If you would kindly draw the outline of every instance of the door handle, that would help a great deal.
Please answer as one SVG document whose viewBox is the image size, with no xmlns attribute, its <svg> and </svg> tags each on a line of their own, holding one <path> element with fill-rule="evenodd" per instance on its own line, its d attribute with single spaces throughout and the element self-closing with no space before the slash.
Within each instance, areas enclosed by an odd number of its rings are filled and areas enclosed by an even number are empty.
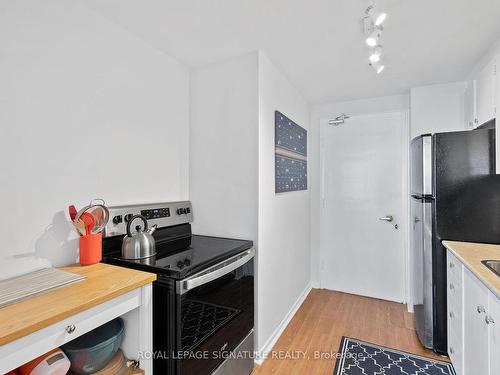
<svg viewBox="0 0 500 375">
<path fill-rule="evenodd" d="M 395 218 L 391 215 L 387 215 L 389 216 L 381 217 L 380 216 L 379 220 L 388 222 L 392 222 L 394 219 Z"/>
<path fill-rule="evenodd" d="M 249 261 L 254 257 L 256 249 L 252 248 L 244 252 L 234 256 L 207 269 L 185 279 L 177 282 L 177 293 L 181 295 L 199 286 L 203 285 L 227 274 L 228 273 L 233 271 Z"/>
</svg>

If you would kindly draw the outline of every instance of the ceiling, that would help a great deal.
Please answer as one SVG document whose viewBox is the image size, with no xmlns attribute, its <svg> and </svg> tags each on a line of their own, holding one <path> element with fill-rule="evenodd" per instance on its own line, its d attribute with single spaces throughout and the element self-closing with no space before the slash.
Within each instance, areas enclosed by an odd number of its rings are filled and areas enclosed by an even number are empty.
<svg viewBox="0 0 500 375">
<path fill-rule="evenodd" d="M 357 99 L 404 93 L 411 87 L 460 80 L 464 78 L 476 62 L 500 36 L 500 0 L 378 0 L 377 5 L 389 12 L 381 42 L 384 48 L 385 71 L 378 76 L 367 64 L 368 52 L 361 29 L 361 18 L 369 0 L 111 0 L 87 0 L 92 8 L 154 46 L 191 67 L 200 66 L 258 49 L 262 49 L 310 103 Z"/>
</svg>

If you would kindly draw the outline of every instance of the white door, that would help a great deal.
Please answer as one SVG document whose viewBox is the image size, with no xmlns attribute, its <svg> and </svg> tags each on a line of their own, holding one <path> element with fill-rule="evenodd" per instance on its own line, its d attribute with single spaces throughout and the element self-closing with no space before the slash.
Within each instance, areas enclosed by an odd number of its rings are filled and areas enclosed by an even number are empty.
<svg viewBox="0 0 500 375">
<path fill-rule="evenodd" d="M 407 170 L 404 166 L 407 162 L 407 117 L 405 112 L 351 117 L 344 125 L 336 126 L 321 124 L 322 162 L 321 257 L 320 261 L 321 279 L 321 287 L 328 289 L 400 302 L 405 300 L 405 263 L 406 255 L 405 240 L 407 224 Z M 382 221 L 391 217 L 392 221 Z"/>
</svg>

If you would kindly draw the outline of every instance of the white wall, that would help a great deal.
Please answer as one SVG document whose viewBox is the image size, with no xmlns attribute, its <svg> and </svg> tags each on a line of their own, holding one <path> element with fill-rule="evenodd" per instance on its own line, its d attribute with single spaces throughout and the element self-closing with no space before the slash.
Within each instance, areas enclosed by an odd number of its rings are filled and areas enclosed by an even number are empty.
<svg viewBox="0 0 500 375">
<path fill-rule="evenodd" d="M 320 287 L 319 258 L 320 260 L 320 209 L 321 205 L 320 190 L 320 122 L 335 118 L 343 113 L 350 115 L 360 115 L 389 112 L 404 111 L 409 109 L 409 95 L 397 95 L 391 96 L 344 102 L 329 103 L 313 106 L 311 113 L 311 125 L 309 134 L 311 147 L 310 148 L 310 159 L 311 213 L 310 221 L 311 233 L 311 279 L 314 287 Z"/>
<path fill-rule="evenodd" d="M 452 83 L 435 85 L 412 88 L 410 92 L 411 122 L 411 139 L 421 134 L 462 130 L 467 130 L 465 124 L 464 116 L 465 82 L 456 82 Z"/>
<path fill-rule="evenodd" d="M 193 231 L 196 233 L 249 239 L 257 242 L 258 184 L 258 64 L 257 52 L 240 57 L 192 70 L 191 74 L 190 169 L 190 182 L 189 193 L 194 209 Z"/>
<path fill-rule="evenodd" d="M 5 239 L 1 251 L 2 255 L 32 253 L 49 258 L 57 265 L 75 262 L 77 254 L 77 238 L 67 218 L 67 207 L 71 202 L 81 206 L 94 197 L 103 197 L 109 204 L 187 199 L 188 166 L 189 72 L 184 66 L 93 12 L 79 0 L 3 1 L 0 14 L 0 127 L 0 156 L 2 163 L 0 178 L 1 207 L 3 214 L 0 219 L 0 236 Z"/>
<path fill-rule="evenodd" d="M 256 52 L 192 70 L 191 79 L 190 168 L 190 195 L 194 208 L 193 230 L 197 233 L 252 239 L 257 249 L 256 322 L 256 347 L 261 350 L 275 338 L 291 310 L 310 282 L 309 192 L 305 191 L 276 195 L 274 191 L 274 110 L 280 110 L 305 128 L 309 128 L 309 108 L 306 102 L 262 53 Z"/>
<path fill-rule="evenodd" d="M 310 283 L 310 190 L 279 194 L 275 194 L 274 177 L 274 111 L 278 110 L 309 131 L 310 109 L 305 100 L 263 53 L 259 53 L 259 219 L 258 286 L 258 349 L 267 348 L 282 323 Z M 316 182 L 309 180 L 309 187 Z"/>
</svg>

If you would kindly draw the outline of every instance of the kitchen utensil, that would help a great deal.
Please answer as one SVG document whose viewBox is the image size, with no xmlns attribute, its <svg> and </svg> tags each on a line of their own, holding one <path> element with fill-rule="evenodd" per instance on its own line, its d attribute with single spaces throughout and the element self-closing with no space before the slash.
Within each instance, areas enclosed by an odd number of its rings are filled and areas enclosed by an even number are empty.
<svg viewBox="0 0 500 375">
<path fill-rule="evenodd" d="M 105 204 L 104 200 L 100 199 L 95 199 L 90 202 L 90 204 L 84 207 L 79 211 L 75 217 L 75 221 L 76 220 L 80 219 L 83 214 L 87 213 L 93 216 L 94 220 L 94 225 L 88 233 L 93 234 L 98 233 L 103 231 L 109 219 L 109 211 Z"/>
<path fill-rule="evenodd" d="M 122 318 L 117 318 L 69 342 L 61 347 L 71 361 L 71 371 L 81 375 L 92 374 L 104 368 L 114 356 L 120 347 L 124 333 L 124 324 Z"/>
<path fill-rule="evenodd" d="M 70 361 L 65 354 L 60 348 L 57 348 L 27 363 L 19 368 L 19 373 L 22 375 L 65 375 L 68 371 L 71 365 Z"/>
<path fill-rule="evenodd" d="M 74 205 L 70 205 L 68 208 L 69 214 L 71 220 L 74 221 L 75 217 L 76 217 L 77 213 L 76 207 Z"/>
<path fill-rule="evenodd" d="M 85 225 L 85 234 L 91 234 L 94 227 L 96 221 L 93 215 L 87 211 L 85 213 L 84 211 L 80 217 L 80 219 Z"/>
<path fill-rule="evenodd" d="M 86 230 L 85 223 L 80 219 L 76 219 L 77 220 L 73 221 L 73 224 L 79 233 L 82 236 L 86 234 Z"/>
<path fill-rule="evenodd" d="M 127 225 L 127 235 L 123 238 L 122 247 L 122 258 L 127 259 L 139 259 L 151 257 L 156 254 L 155 245 L 155 240 L 152 234 L 156 229 L 157 226 L 155 225 L 148 229 L 148 221 L 141 215 L 135 215 L 130 218 Z M 142 220 L 144 227 L 142 229 L 140 225 L 135 226 L 136 233 L 132 234 L 131 228 L 132 224 L 136 219 Z"/>
<path fill-rule="evenodd" d="M 95 219 L 95 223 L 97 226 L 101 226 L 103 223 L 104 216 L 105 214 L 103 210 L 101 209 L 97 209 L 95 210 L 94 211 Z M 106 223 L 103 224 L 106 225 Z"/>
</svg>

